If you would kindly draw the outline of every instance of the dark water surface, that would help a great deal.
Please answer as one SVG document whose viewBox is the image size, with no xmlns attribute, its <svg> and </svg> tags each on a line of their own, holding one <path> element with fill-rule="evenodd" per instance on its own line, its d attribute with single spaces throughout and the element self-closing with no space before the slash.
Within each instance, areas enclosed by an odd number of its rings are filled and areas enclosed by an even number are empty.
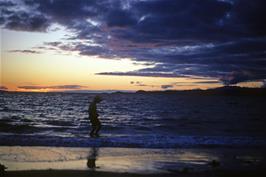
<svg viewBox="0 0 266 177">
<path fill-rule="evenodd" d="M 88 134 L 90 129 L 88 118 L 88 105 L 96 94 L 64 93 L 0 93 L 0 145 L 36 145 L 59 146 L 73 146 L 82 147 L 91 146 L 114 147 L 142 147 L 155 148 L 195 146 L 266 146 L 266 101 L 265 97 L 253 96 L 231 96 L 207 95 L 171 94 L 121 94 L 117 93 L 109 94 L 102 94 L 104 101 L 98 105 L 99 114 L 103 125 L 100 138 L 89 138 Z"/>
</svg>

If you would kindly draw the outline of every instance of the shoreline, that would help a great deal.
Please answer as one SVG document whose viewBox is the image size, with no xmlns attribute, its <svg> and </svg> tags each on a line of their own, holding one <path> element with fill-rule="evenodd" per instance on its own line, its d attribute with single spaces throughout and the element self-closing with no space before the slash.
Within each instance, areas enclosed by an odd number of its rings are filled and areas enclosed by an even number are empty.
<svg viewBox="0 0 266 177">
<path fill-rule="evenodd" d="M 129 176 L 164 176 L 176 174 L 190 176 L 209 176 L 211 173 L 219 176 L 227 176 L 231 174 L 242 176 L 249 174 L 251 175 L 263 173 L 266 165 L 266 150 L 262 149 L 252 148 L 196 148 L 155 149 L 135 148 L 95 148 L 97 147 L 83 148 L 55 147 L 46 147 L 42 146 L 38 147 L 6 146 L 0 146 L 0 163 L 9 168 L 6 171 L 7 176 L 42 176 L 46 177 L 57 176 L 65 176 L 69 174 L 68 172 L 82 176 L 88 175 L 87 172 L 92 173 L 96 176 L 106 175 L 125 176 L 125 174 Z"/>
<path fill-rule="evenodd" d="M 62 137 L 55 136 L 33 135 L 0 135 L 0 144 L 3 146 L 32 146 L 36 147 L 40 146 L 53 147 L 62 147 L 77 148 L 81 147 L 86 148 L 93 147 L 120 148 L 149 148 L 151 149 L 156 148 L 160 149 L 171 148 L 243 148 L 241 147 L 250 148 L 266 148 L 266 139 L 262 136 L 228 136 L 217 136 L 195 135 L 181 135 L 177 136 L 169 135 L 160 135 L 148 134 L 144 135 L 140 134 L 130 135 L 117 135 L 103 134 L 103 136 L 96 138 L 90 138 L 89 135 L 84 136 Z"/>
<path fill-rule="evenodd" d="M 72 177 L 76 176 L 81 177 L 86 177 L 90 176 L 95 177 L 102 177 L 100 176 L 111 177 L 115 176 L 118 177 L 172 177 L 176 176 L 183 177 L 211 177 L 215 176 L 224 177 L 262 177 L 266 175 L 266 172 L 261 170 L 261 171 L 233 171 L 219 170 L 215 171 L 193 172 L 174 172 L 170 173 L 150 174 L 128 173 L 105 172 L 92 171 L 78 170 L 29 170 L 27 171 L 10 171 L 6 172 L 4 176 L 7 177 L 30 177 L 28 176 L 35 177 Z"/>
</svg>

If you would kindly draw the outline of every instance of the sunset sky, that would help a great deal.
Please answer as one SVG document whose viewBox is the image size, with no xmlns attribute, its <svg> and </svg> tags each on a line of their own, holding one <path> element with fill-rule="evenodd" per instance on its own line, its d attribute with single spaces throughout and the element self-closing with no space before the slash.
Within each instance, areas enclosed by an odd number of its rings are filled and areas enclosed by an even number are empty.
<svg viewBox="0 0 266 177">
<path fill-rule="evenodd" d="M 203 89 L 231 85 L 251 87 L 264 87 L 266 82 L 266 2 L 261 0 L 134 0 L 0 0 L 1 50 L 1 90 L 24 91 L 53 91 L 76 90 L 138 90 L 195 89 L 199 88 Z"/>
</svg>

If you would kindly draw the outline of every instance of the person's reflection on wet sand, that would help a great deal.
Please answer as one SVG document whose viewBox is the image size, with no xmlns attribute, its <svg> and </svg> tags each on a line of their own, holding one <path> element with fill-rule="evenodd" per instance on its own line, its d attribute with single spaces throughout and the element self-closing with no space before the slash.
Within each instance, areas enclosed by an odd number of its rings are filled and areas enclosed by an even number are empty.
<svg viewBox="0 0 266 177">
<path fill-rule="evenodd" d="M 95 170 L 93 169 L 98 168 L 100 167 L 96 167 L 96 162 L 98 154 L 99 148 L 96 148 L 94 147 L 90 149 L 87 161 L 87 167 L 90 169 Z"/>
</svg>

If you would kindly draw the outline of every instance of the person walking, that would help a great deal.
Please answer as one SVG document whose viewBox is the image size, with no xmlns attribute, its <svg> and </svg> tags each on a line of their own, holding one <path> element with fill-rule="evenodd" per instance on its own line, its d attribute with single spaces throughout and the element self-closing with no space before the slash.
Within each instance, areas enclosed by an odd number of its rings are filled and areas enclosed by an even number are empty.
<svg viewBox="0 0 266 177">
<path fill-rule="evenodd" d="M 99 115 L 97 111 L 97 104 L 101 102 L 102 100 L 103 99 L 99 96 L 95 96 L 92 103 L 89 106 L 89 119 L 92 126 L 92 131 L 91 129 L 90 136 L 93 137 L 97 137 L 99 136 L 99 132 L 101 128 L 101 123 L 98 117 L 99 117 Z"/>
</svg>

